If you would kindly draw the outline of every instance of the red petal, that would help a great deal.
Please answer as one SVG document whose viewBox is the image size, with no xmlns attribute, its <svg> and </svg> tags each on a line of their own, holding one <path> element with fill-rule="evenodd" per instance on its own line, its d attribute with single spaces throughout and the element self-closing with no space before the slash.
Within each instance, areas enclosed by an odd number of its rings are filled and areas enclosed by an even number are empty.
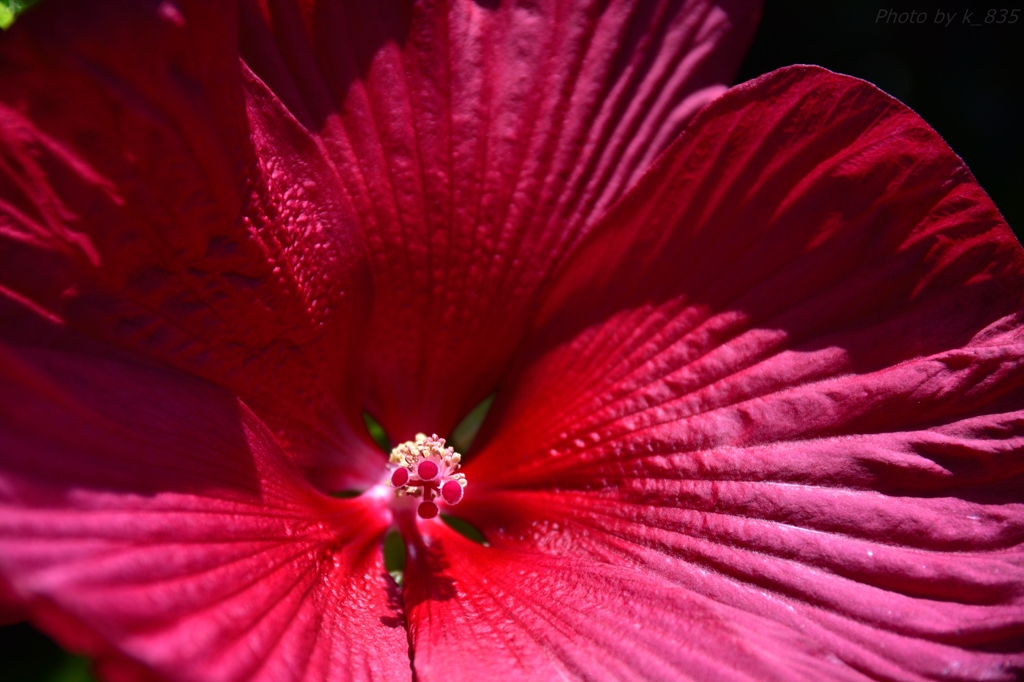
<svg viewBox="0 0 1024 682">
<path fill-rule="evenodd" d="M 725 680 L 862 679 L 819 655 L 817 642 L 797 631 L 682 588 L 652 572 L 641 572 L 576 556 L 550 556 L 482 547 L 463 539 L 435 522 L 421 525 L 428 540 L 406 570 L 406 596 L 416 675 L 421 680 L 529 680 L 550 679 L 681 680 Z M 787 645 L 784 653 L 777 650 L 780 641 Z"/>
<path fill-rule="evenodd" d="M 216 382 L 242 396 L 287 441 L 288 449 L 305 465 L 344 467 L 336 484 L 377 481 L 382 471 L 380 455 L 351 435 L 363 433 L 357 396 L 342 388 L 356 363 L 353 328 L 366 312 L 369 280 L 336 173 L 315 142 L 257 80 L 240 70 L 235 38 L 237 19 L 229 3 L 100 2 L 43 7 L 22 19 L 0 46 L 0 287 L 5 288 L 4 335 L 23 343 L 49 343 L 45 334 L 31 335 L 12 300 L 42 316 Z"/>
<path fill-rule="evenodd" d="M 334 500 L 313 491 L 289 464 L 267 429 L 242 403 L 209 385 L 162 371 L 49 351 L 24 351 L 20 359 L 5 353 L 0 359 L 0 452 L 0 571 L 27 604 L 33 619 L 66 646 L 104 659 L 104 665 L 122 676 L 141 663 L 169 679 L 268 680 L 409 679 L 406 636 L 379 545 L 390 516 L 368 499 Z"/>
<path fill-rule="evenodd" d="M 597 559 L 660 579 L 778 624 L 764 631 L 763 644 L 789 657 L 786 638 L 799 631 L 847 667 L 873 677 L 1013 678 L 1023 668 L 1024 594 L 1024 327 L 1021 323 L 1024 253 L 994 207 L 959 160 L 915 114 L 865 83 L 812 68 L 796 66 L 742 86 L 710 105 L 604 223 L 559 280 L 509 384 L 500 391 L 479 457 L 466 465 L 472 491 L 457 509 L 498 548 Z"/>
<path fill-rule="evenodd" d="M 720 92 L 737 67 L 756 20 L 758 2 L 549 0 L 528 3 L 454 2 L 389 3 L 291 2 L 280 0 L 250 12 L 243 24 L 243 55 L 250 66 L 306 126 L 320 135 L 355 203 L 370 250 L 376 288 L 365 381 L 372 411 L 398 441 L 421 431 L 445 432 L 494 386 L 518 340 L 536 291 L 552 268 L 601 213 L 625 191 L 703 105 Z"/>
</svg>

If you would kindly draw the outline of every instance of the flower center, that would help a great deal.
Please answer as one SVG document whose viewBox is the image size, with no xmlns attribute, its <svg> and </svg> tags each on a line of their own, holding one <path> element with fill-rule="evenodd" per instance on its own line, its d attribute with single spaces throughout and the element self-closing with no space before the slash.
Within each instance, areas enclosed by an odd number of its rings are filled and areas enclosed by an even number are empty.
<svg viewBox="0 0 1024 682">
<path fill-rule="evenodd" d="M 445 440 L 434 434 L 429 437 L 421 433 L 415 436 L 415 440 L 402 443 L 393 449 L 390 455 L 391 472 L 390 483 L 396 490 L 396 494 L 423 498 L 418 508 L 420 518 L 428 519 L 436 517 L 439 512 L 435 499 L 453 506 L 462 500 L 466 483 L 465 475 L 458 473 L 461 457 L 452 447 L 445 447 Z"/>
</svg>

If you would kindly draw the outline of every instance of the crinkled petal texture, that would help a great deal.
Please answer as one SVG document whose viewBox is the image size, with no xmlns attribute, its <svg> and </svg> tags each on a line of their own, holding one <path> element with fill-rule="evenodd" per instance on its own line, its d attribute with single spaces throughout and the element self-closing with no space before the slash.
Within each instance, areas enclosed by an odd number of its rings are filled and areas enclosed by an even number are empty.
<svg viewBox="0 0 1024 682">
<path fill-rule="evenodd" d="M 381 459 L 362 432 L 359 412 L 369 408 L 397 439 L 422 431 L 445 432 L 496 383 L 519 339 L 536 292 L 557 262 L 732 76 L 756 23 L 760 3 L 749 0 L 546 1 L 539 3 L 257 0 L 218 2 L 109 1 L 45 5 L 19 21 L 0 46 L 0 258 L 4 318 L 17 317 L 18 343 L 51 343 L 52 330 L 38 329 L 40 315 L 213 381 L 239 395 L 276 431 L 292 458 L 326 489 L 369 485 L 381 476 Z"/>
<path fill-rule="evenodd" d="M 711 104 L 593 232 L 559 276 L 488 418 L 466 471 L 471 486 L 457 513 L 480 528 L 492 547 L 476 546 L 433 524 L 422 523 L 429 541 L 409 573 L 409 620 L 421 678 L 502 678 L 671 679 L 1018 679 L 1024 668 L 1024 334 L 1021 317 L 1024 251 L 962 163 L 916 115 L 867 83 L 811 67 L 792 67 L 736 88 Z"/>
<path fill-rule="evenodd" d="M 242 42 L 244 60 L 307 129 L 314 131 L 337 168 L 366 240 L 376 293 L 363 378 L 366 406 L 397 441 L 410 438 L 418 431 L 445 433 L 494 387 L 519 339 L 546 276 L 599 217 L 631 185 L 701 107 L 720 93 L 734 74 L 756 22 L 760 3 L 743 0 L 579 0 L 374 2 L 265 0 L 244 7 Z"/>
<path fill-rule="evenodd" d="M 466 540 L 437 522 L 422 525 L 424 544 L 413 549 L 405 600 L 414 647 L 414 665 L 419 679 L 456 680 L 487 679 L 516 680 L 551 679 L 586 680 L 790 680 L 808 676 L 840 680 L 825 651 L 791 632 L 777 637 L 784 651 L 774 651 L 759 642 L 776 623 L 663 579 L 658 573 L 567 552 L 538 554 L 535 549 L 486 548 Z"/>
<path fill-rule="evenodd" d="M 368 279 L 352 217 L 346 213 L 337 174 L 320 149 L 264 86 L 240 65 L 237 50 L 237 10 L 229 3 L 90 2 L 45 4 L 17 24 L 0 44 L 0 291 L 3 337 L 11 343 L 86 348 L 82 334 L 201 376 L 239 394 L 273 428 L 301 467 L 335 472 L 324 486 L 374 482 L 380 475 L 381 457 L 352 433 L 362 432 L 358 406 L 343 388 L 357 360 L 354 329 L 366 315 Z"/>
<path fill-rule="evenodd" d="M 265 425 L 234 397 L 203 382 L 163 370 L 55 351 L 32 350 L 0 355 L 0 450 L 3 454 L 3 477 L 0 492 L 0 569 L 33 618 L 64 644 L 97 657 L 104 679 L 246 680 L 398 680 L 410 678 L 407 642 L 396 586 L 385 571 L 379 543 L 391 515 L 374 499 L 335 500 L 318 493 L 298 474 Z"/>
<path fill-rule="evenodd" d="M 174 679 L 400 679 L 409 675 L 406 639 L 375 548 L 385 527 L 373 502 L 333 502 L 312 492 L 379 483 L 384 461 L 361 428 L 360 410 L 373 410 L 395 436 L 446 428 L 491 387 L 508 364 L 547 276 L 705 103 L 724 90 L 752 33 L 759 4 L 744 0 L 641 0 L 497 3 L 102 0 L 85 4 L 52 0 L 22 19 L 0 38 L 0 334 L 4 346 L 0 424 L 0 602 L 4 619 L 23 609 L 67 645 L 98 655 L 110 680 L 165 676 Z"/>
<path fill-rule="evenodd" d="M 0 46 L 0 336 L 15 348 L 0 355 L 0 601 L 28 613 L 64 643 L 97 656 L 108 679 L 408 679 L 410 641 L 418 679 L 1017 679 L 1024 668 L 1024 417 L 1021 248 L 962 164 L 918 117 L 865 83 L 810 68 L 787 69 L 730 92 L 693 117 L 722 87 L 749 36 L 756 5 L 742 2 L 242 2 L 53 2 L 19 21 Z M 471 482 L 459 512 L 482 529 L 492 546 L 476 546 L 430 520 L 412 537 L 403 610 L 383 567 L 378 542 L 390 519 L 372 496 L 339 502 L 313 490 L 376 481 L 384 463 L 358 428 L 360 409 L 370 409 L 398 439 L 420 430 L 443 432 L 505 376 L 468 474 Z M 685 134 L 643 172 L 686 124 Z"/>
<path fill-rule="evenodd" d="M 370 282 L 353 217 L 346 213 L 336 172 L 316 143 L 238 59 L 237 9 L 229 3 L 44 3 L 0 41 L 0 328 L 8 348 L 0 360 L 0 600 L 6 614 L 14 606 L 71 649 L 98 657 L 102 679 L 249 680 L 408 679 L 408 642 L 394 585 L 381 563 L 380 540 L 391 518 L 377 500 L 337 501 L 315 492 L 302 474 L 322 486 L 378 482 L 385 458 L 350 426 L 362 427 L 349 369 L 358 363 L 356 323 L 367 316 Z M 177 367 L 223 388 L 154 365 Z"/>
</svg>

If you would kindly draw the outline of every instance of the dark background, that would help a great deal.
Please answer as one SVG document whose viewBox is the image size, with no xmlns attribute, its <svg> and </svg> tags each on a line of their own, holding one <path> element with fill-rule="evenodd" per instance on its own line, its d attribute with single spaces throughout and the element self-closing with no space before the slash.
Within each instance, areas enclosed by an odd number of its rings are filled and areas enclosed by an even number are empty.
<svg viewBox="0 0 1024 682">
<path fill-rule="evenodd" d="M 794 63 L 816 64 L 873 82 L 917 111 L 966 162 L 1020 237 L 1024 232 L 1024 174 L 1022 170 L 1024 103 L 1024 3 L 952 3 L 945 5 L 869 2 L 861 0 L 816 0 L 781 2 L 766 1 L 761 26 L 738 77 L 737 83 Z M 86 660 L 69 656 L 27 625 L 0 627 L 0 680 L 8 682 L 84 682 L 89 679 Z M 984 23 L 988 9 L 1022 9 L 1015 24 Z M 926 17 L 925 23 L 887 23 L 877 18 L 880 10 L 891 10 L 897 14 L 916 12 L 916 18 Z M 937 9 L 946 14 L 957 13 L 951 26 L 934 24 Z M 966 9 L 978 27 L 961 23 Z"/>
<path fill-rule="evenodd" d="M 776 2 L 766 1 L 761 25 L 738 77 L 738 83 L 786 65 L 801 63 L 814 64 L 870 81 L 912 108 L 942 136 L 952 149 L 964 160 L 1020 238 L 1024 232 L 1024 135 L 1024 2 L 970 2 L 930 3 L 836 0 Z M 995 12 L 993 23 L 985 23 L 987 11 L 1019 8 L 1017 23 L 996 23 L 1003 15 L 1010 22 L 1010 13 Z M 899 15 L 913 11 L 926 22 L 898 24 Z M 956 16 L 949 27 L 933 23 L 938 11 Z M 895 12 L 893 24 L 877 17 L 881 9 Z M 974 26 L 962 23 L 965 11 L 970 11 Z"/>
</svg>

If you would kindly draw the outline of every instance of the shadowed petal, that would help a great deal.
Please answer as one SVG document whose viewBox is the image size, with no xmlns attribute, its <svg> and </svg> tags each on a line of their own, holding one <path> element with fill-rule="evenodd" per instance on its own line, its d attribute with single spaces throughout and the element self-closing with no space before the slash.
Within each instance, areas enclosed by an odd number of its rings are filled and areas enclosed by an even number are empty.
<svg viewBox="0 0 1024 682">
<path fill-rule="evenodd" d="M 335 500 L 319 495 L 299 476 L 264 425 L 242 403 L 210 385 L 160 370 L 51 351 L 4 352 L 0 359 L 0 452 L 0 569 L 34 620 L 66 646 L 97 657 L 115 680 L 143 664 L 170 680 L 388 680 L 409 678 L 406 636 L 391 579 L 385 574 L 379 542 L 391 517 L 373 499 Z"/>
<path fill-rule="evenodd" d="M 377 288 L 364 381 L 369 408 L 397 441 L 421 431 L 446 432 L 492 388 L 516 344 L 536 292 L 552 268 L 709 100 L 721 93 L 735 71 L 756 21 L 759 3 L 740 1 L 487 2 L 455 1 L 349 3 L 327 0 L 307 3 L 269 0 L 244 9 L 242 52 L 247 64 L 327 148 L 357 209 Z"/>
<path fill-rule="evenodd" d="M 0 577 L 0 626 L 16 623 L 26 619 L 26 615 L 23 606 L 22 601 L 9 585 L 6 580 Z"/>
<path fill-rule="evenodd" d="M 231 3 L 112 2 L 44 4 L 0 38 L 0 285 L 2 332 L 9 342 L 34 345 L 52 343 L 57 331 L 24 319 L 27 314 L 82 331 L 120 347 L 207 378 L 242 396 L 280 436 L 297 462 L 326 469 L 326 486 L 376 482 L 382 466 L 378 453 L 360 443 L 359 407 L 343 386 L 354 363 L 357 337 L 351 330 L 368 311 L 369 285 L 359 243 L 337 176 L 317 144 L 240 63 L 237 51 L 237 8 Z"/>
<path fill-rule="evenodd" d="M 1021 325 L 1024 253 L 996 210 L 959 160 L 915 114 L 866 83 L 813 68 L 794 66 L 737 88 L 709 106 L 606 220 L 559 278 L 511 381 L 500 392 L 466 473 L 476 488 L 457 509 L 497 548 L 586 558 L 652 573 L 704 597 L 778 623 L 780 633 L 800 632 L 853 671 L 884 678 L 1016 679 L 1024 663 L 1024 493 L 1024 332 Z M 767 628 L 764 643 L 785 656 L 789 646 Z"/>
</svg>

